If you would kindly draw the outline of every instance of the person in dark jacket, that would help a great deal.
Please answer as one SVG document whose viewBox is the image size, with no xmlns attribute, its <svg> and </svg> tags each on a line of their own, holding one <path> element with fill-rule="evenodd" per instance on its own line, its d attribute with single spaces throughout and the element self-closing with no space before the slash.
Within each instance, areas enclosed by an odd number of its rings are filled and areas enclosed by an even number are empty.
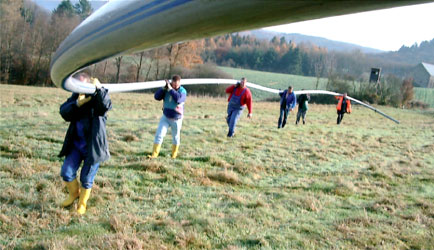
<svg viewBox="0 0 434 250">
<path fill-rule="evenodd" d="M 59 157 L 66 156 L 60 174 L 68 190 L 69 196 L 60 204 L 64 207 L 69 206 L 79 197 L 77 211 L 80 215 L 85 213 L 87 204 L 95 176 L 101 162 L 108 160 L 110 156 L 108 146 L 106 130 L 106 112 L 111 109 L 111 102 L 107 89 L 103 88 L 97 79 L 92 79 L 85 73 L 80 73 L 73 77 L 83 82 L 92 82 L 95 86 L 95 92 L 92 94 L 81 94 L 73 93 L 71 97 L 64 103 L 60 107 L 60 113 L 64 120 L 70 123 Z M 83 164 L 80 175 L 81 188 L 77 180 L 77 171 L 83 161 Z"/>
<path fill-rule="evenodd" d="M 287 117 L 289 112 L 293 110 L 295 108 L 297 99 L 292 87 L 293 86 L 289 86 L 287 90 L 280 92 L 279 91 L 280 98 L 281 96 L 280 105 L 280 114 L 278 122 L 278 129 L 283 128 L 286 124 Z"/>
<path fill-rule="evenodd" d="M 298 105 L 298 109 L 296 121 L 296 125 L 299 123 L 300 119 L 301 116 L 302 118 L 303 124 L 305 124 L 305 119 L 308 108 L 308 103 L 310 99 L 310 96 L 307 94 L 301 94 L 297 99 Z"/>
<path fill-rule="evenodd" d="M 338 114 L 337 121 L 338 126 L 341 122 L 343 118 L 345 113 L 349 113 L 350 114 L 352 110 L 351 109 L 351 103 L 349 99 L 347 97 L 347 93 L 345 93 L 341 96 L 336 96 L 334 97 L 338 100 L 337 109 L 337 116 Z"/>
<path fill-rule="evenodd" d="M 171 128 L 172 138 L 172 153 L 171 157 L 174 159 L 177 157 L 180 143 L 180 133 L 182 125 L 184 109 L 184 104 L 186 100 L 187 95 L 187 91 L 181 86 L 181 77 L 177 75 L 174 75 L 170 84 L 166 79 L 166 85 L 164 88 L 160 88 L 154 95 L 154 98 L 158 101 L 163 100 L 163 115 L 160 120 L 158 128 L 155 136 L 152 154 L 147 157 L 154 158 L 158 157 L 161 146 L 163 139 L 166 134 L 169 127 Z"/>
</svg>

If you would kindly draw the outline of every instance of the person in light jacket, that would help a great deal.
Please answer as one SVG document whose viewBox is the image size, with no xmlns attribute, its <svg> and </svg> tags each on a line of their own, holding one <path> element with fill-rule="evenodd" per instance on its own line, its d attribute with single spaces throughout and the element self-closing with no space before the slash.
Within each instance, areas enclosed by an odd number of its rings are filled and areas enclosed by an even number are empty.
<svg viewBox="0 0 434 250">
<path fill-rule="evenodd" d="M 184 104 L 186 100 L 187 95 L 187 91 L 181 86 L 181 77 L 178 75 L 174 75 L 171 82 L 167 81 L 165 87 L 161 88 L 154 94 L 154 98 L 158 101 L 163 100 L 163 115 L 160 120 L 155 136 L 152 154 L 147 156 L 150 158 L 154 158 L 158 157 L 163 139 L 166 134 L 169 127 L 171 128 L 172 138 L 172 153 L 171 157 L 174 159 L 177 157 L 180 143 L 180 134 L 182 125 L 184 110 Z"/>
</svg>

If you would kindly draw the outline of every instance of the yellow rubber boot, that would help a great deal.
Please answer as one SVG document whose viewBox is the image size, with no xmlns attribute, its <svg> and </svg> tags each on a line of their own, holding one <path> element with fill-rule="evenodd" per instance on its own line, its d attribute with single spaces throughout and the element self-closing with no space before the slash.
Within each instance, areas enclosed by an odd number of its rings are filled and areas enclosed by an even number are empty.
<svg viewBox="0 0 434 250">
<path fill-rule="evenodd" d="M 64 182 L 67 188 L 69 195 L 61 204 L 62 207 L 66 207 L 71 205 L 79 196 L 79 184 L 76 178 L 73 181 L 69 182 Z"/>
<path fill-rule="evenodd" d="M 86 212 L 87 202 L 90 196 L 91 190 L 92 189 L 86 189 L 82 187 L 81 187 L 80 191 L 79 200 L 77 211 L 78 214 L 82 215 Z"/>
<path fill-rule="evenodd" d="M 148 155 L 148 158 L 154 158 L 158 157 L 161 147 L 161 144 L 154 144 L 153 147 L 153 151 L 151 155 Z"/>
<path fill-rule="evenodd" d="M 172 145 L 172 156 L 170 156 L 174 159 L 177 157 L 179 148 L 179 145 Z"/>
</svg>

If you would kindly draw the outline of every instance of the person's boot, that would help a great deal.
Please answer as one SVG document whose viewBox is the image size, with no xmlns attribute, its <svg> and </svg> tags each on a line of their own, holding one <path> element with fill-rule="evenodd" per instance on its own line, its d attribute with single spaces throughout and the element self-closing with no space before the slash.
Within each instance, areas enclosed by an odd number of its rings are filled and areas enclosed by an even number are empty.
<svg viewBox="0 0 434 250">
<path fill-rule="evenodd" d="M 303 120 L 303 125 L 305 125 L 305 120 Z"/>
<path fill-rule="evenodd" d="M 64 182 L 67 188 L 69 195 L 61 204 L 62 207 L 66 207 L 71 205 L 79 196 L 79 185 L 77 179 L 72 180 L 74 181 L 68 182 Z"/>
<path fill-rule="evenodd" d="M 90 196 L 91 191 L 90 187 L 89 189 L 84 189 L 86 188 L 81 187 L 80 191 L 78 207 L 77 208 L 77 213 L 81 215 L 82 215 L 86 212 L 87 202 Z"/>
<path fill-rule="evenodd" d="M 148 155 L 148 158 L 154 158 L 158 157 L 161 147 L 161 144 L 154 144 L 153 147 L 153 151 L 151 155 Z"/>
<path fill-rule="evenodd" d="M 179 148 L 179 145 L 172 145 L 172 159 L 175 159 L 177 157 Z"/>
</svg>

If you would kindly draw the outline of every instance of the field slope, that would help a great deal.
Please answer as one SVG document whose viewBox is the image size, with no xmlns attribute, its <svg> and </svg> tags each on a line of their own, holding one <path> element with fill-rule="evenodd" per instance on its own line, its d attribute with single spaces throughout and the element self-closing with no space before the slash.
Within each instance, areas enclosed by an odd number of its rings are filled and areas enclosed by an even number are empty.
<svg viewBox="0 0 434 250">
<path fill-rule="evenodd" d="M 224 98 L 208 98 L 188 97 L 179 158 L 173 161 L 169 156 L 171 137 L 166 137 L 160 158 L 151 160 L 145 159 L 152 147 L 153 138 L 161 112 L 161 103 L 153 100 L 152 95 L 128 93 L 111 95 L 114 108 L 109 114 L 108 125 L 111 159 L 102 165 L 96 178 L 87 213 L 79 218 L 74 212 L 74 207 L 63 209 L 57 205 L 66 196 L 59 173 L 62 160 L 57 157 L 68 125 L 58 114 L 59 105 L 70 95 L 61 89 L 0 85 L 0 248 L 101 249 L 125 248 L 168 249 L 188 248 L 225 249 L 295 249 L 341 248 L 430 249 L 434 244 L 434 111 L 414 111 L 380 107 L 387 113 L 401 121 L 399 126 L 367 109 L 355 106 L 352 114 L 344 116 L 343 125 L 337 126 L 334 106 L 310 105 L 307 125 L 294 126 L 294 114 L 290 114 L 289 123 L 283 130 L 277 130 L 278 107 L 276 103 L 254 102 L 253 120 L 248 120 L 243 113 L 235 139 L 226 139 L 225 111 L 227 102 Z"/>
<path fill-rule="evenodd" d="M 317 77 L 311 77 L 295 75 L 259 71 L 226 67 L 218 67 L 223 71 L 233 76 L 234 79 L 239 79 L 242 77 L 247 77 L 248 81 L 260 84 L 269 87 L 277 89 L 285 89 L 291 84 L 296 90 L 307 89 L 316 89 Z M 434 89 L 426 88 L 414 88 L 414 100 L 421 101 L 430 105 L 431 108 L 434 108 Z M 257 99 L 265 100 L 273 96 L 271 94 L 260 91 L 253 90 L 253 96 Z M 327 78 L 320 78 L 318 84 L 318 89 L 326 90 Z M 358 82 L 355 86 L 359 86 Z"/>
</svg>

